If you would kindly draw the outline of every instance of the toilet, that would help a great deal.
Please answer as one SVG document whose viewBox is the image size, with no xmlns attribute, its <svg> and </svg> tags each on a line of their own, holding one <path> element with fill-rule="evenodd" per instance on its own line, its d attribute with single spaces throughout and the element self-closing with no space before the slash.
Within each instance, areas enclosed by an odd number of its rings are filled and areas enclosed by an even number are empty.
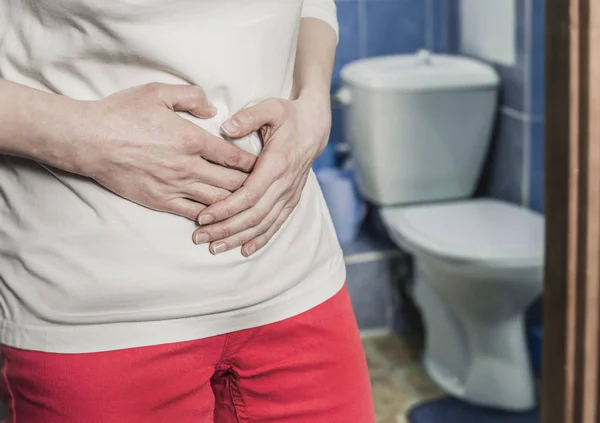
<svg viewBox="0 0 600 423">
<path fill-rule="evenodd" d="M 360 60 L 347 65 L 341 70 L 342 86 L 336 97 L 343 104 L 347 136 L 355 163 L 358 187 L 363 195 L 378 208 L 382 220 L 392 240 L 412 257 L 415 269 L 410 294 L 421 313 L 425 329 L 424 367 L 434 382 L 447 393 L 474 404 L 511 411 L 529 410 L 536 405 L 535 382 L 529 359 L 524 322 L 525 310 L 542 292 L 544 252 L 544 220 L 542 216 L 523 207 L 488 198 L 472 198 L 488 151 L 496 109 L 499 79 L 492 67 L 468 58 L 434 54 L 422 51 L 414 55 L 387 56 Z"/>
</svg>

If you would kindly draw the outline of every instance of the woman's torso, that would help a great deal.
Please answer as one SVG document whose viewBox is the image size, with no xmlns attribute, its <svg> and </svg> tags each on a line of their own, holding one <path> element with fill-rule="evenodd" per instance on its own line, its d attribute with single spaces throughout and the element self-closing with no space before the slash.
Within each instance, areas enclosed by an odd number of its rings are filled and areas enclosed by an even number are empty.
<svg viewBox="0 0 600 423">
<path fill-rule="evenodd" d="M 185 318 L 195 316 L 234 315 L 273 302 L 295 290 L 302 293 L 304 281 L 343 276 L 343 261 L 330 220 L 314 175 L 310 176 L 299 206 L 266 248 L 247 260 L 238 249 L 213 257 L 206 248 L 190 242 L 195 223 L 174 215 L 152 211 L 117 196 L 92 181 L 22 159 L 0 156 L 0 272 L 3 321 L 29 326 L 52 325 L 94 325 Z M 77 99 L 96 100 L 126 88 L 152 82 L 200 85 L 219 110 L 217 118 L 193 121 L 215 135 L 221 122 L 240 108 L 269 97 L 288 97 L 291 87 L 302 0 L 8 0 L 0 3 L 0 13 L 7 20 L 5 28 L 0 27 L 0 77 Z M 261 149 L 258 138 L 249 136 L 238 145 L 256 153 Z"/>
</svg>

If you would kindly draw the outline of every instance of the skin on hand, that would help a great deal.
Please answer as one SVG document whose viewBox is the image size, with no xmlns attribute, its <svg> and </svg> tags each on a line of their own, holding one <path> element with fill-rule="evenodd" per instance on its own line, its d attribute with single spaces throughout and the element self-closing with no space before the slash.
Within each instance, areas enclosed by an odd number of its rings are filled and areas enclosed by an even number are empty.
<svg viewBox="0 0 600 423">
<path fill-rule="evenodd" d="M 257 130 L 261 131 L 265 145 L 252 173 L 239 189 L 227 198 L 204 209 L 198 216 L 198 223 L 202 226 L 193 233 L 193 241 L 198 244 L 210 242 L 210 251 L 215 255 L 242 245 L 242 255 L 249 256 L 266 245 L 287 219 L 298 203 L 313 161 L 327 145 L 331 119 L 329 107 L 318 107 L 323 103 L 302 97 L 297 100 L 270 99 L 239 112 L 222 125 L 222 132 L 233 138 L 242 137 Z"/>
<path fill-rule="evenodd" d="M 202 90 L 196 86 L 153 83 L 118 92 L 102 100 L 88 103 L 86 113 L 86 121 L 95 122 L 91 143 L 79 152 L 78 167 L 85 176 L 91 177 L 110 190 L 137 203 L 155 210 L 172 213 L 196 220 L 198 215 L 205 207 L 226 198 L 244 183 L 256 160 L 255 156 L 210 133 L 173 112 L 187 112 L 199 118 L 209 118 L 215 115 L 216 109 L 207 100 Z"/>
</svg>

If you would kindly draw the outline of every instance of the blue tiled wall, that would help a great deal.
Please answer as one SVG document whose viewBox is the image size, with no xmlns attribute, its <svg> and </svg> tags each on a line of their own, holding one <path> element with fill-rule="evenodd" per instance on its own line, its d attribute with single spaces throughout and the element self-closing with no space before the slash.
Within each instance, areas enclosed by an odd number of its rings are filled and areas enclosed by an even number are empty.
<svg viewBox="0 0 600 423">
<path fill-rule="evenodd" d="M 530 157 L 529 205 L 535 210 L 543 211 L 544 205 L 544 163 L 545 159 L 544 148 L 545 79 L 544 75 L 545 59 L 545 8 L 544 0 L 530 0 L 532 13 L 530 27 L 532 45 L 531 50 L 531 61 L 529 94 L 531 99 L 530 109 L 531 123 L 529 128 L 531 140 Z"/>
<path fill-rule="evenodd" d="M 480 194 L 493 196 L 519 204 L 525 205 L 537 211 L 543 211 L 544 195 L 544 32 L 544 0 L 517 0 L 516 32 L 517 38 L 517 60 L 514 66 L 502 66 L 493 64 L 501 77 L 502 83 L 499 114 L 489 157 L 480 185 Z M 455 35 L 458 30 L 459 24 L 456 19 L 456 13 L 448 12 L 450 33 Z M 455 42 L 456 37 L 451 36 L 449 51 L 461 53 Z M 439 2 L 449 1 L 449 10 L 456 10 L 458 0 L 439 0 Z"/>
</svg>

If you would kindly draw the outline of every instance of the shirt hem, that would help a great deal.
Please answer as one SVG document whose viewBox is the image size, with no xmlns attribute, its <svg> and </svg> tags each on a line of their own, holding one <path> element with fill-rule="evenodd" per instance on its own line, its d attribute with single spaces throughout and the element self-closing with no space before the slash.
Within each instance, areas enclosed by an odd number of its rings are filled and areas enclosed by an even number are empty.
<svg viewBox="0 0 600 423">
<path fill-rule="evenodd" d="M 301 314 L 325 302 L 341 290 L 345 282 L 345 270 L 336 266 L 336 271 L 329 275 L 329 280 L 324 281 L 322 276 L 301 283 L 303 291 L 296 295 L 291 295 L 284 300 L 274 299 L 273 303 L 268 305 L 262 304 L 253 307 L 216 314 L 158 321 L 126 322 L 92 325 L 56 325 L 32 326 L 22 325 L 4 320 L 0 320 L 0 343 L 14 348 L 52 353 L 91 353 L 126 349 L 196 340 L 275 323 Z"/>
</svg>

